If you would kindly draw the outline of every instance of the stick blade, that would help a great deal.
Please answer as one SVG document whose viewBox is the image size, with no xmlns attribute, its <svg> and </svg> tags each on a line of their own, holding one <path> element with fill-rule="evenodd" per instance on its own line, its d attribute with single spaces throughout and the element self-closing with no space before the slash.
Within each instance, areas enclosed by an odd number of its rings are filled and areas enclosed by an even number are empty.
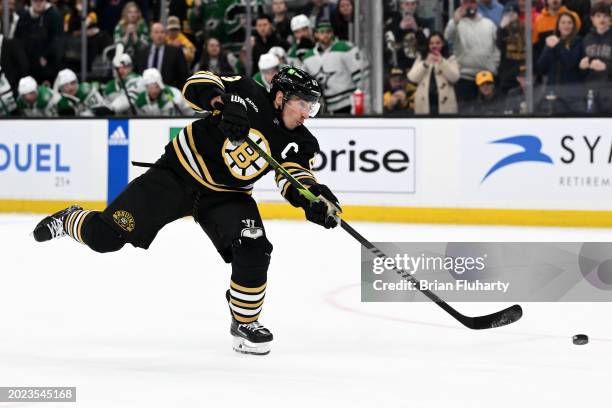
<svg viewBox="0 0 612 408">
<path fill-rule="evenodd" d="M 522 317 L 523 313 L 521 306 L 517 304 L 503 310 L 488 315 L 469 318 L 461 322 L 467 327 L 471 329 L 478 330 L 494 328 L 505 326 L 513 323 L 517 321 Z"/>
</svg>

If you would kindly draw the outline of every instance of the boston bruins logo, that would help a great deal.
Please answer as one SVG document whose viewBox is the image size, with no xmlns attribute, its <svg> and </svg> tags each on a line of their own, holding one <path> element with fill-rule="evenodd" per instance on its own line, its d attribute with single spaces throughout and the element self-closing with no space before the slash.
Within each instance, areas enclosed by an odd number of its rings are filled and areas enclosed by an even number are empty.
<svg viewBox="0 0 612 408">
<path fill-rule="evenodd" d="M 135 222 L 133 216 L 129 212 L 122 210 L 118 210 L 113 213 L 113 219 L 116 224 L 122 229 L 128 232 L 132 232 L 135 227 Z"/>
<path fill-rule="evenodd" d="M 234 177 L 243 180 L 249 180 L 258 176 L 265 170 L 268 164 L 264 159 L 245 142 L 239 146 L 235 146 L 227 139 L 222 147 L 222 155 L 227 166 Z M 267 153 L 270 154 L 270 148 L 268 143 L 264 136 L 258 131 L 254 129 L 250 129 L 248 137 Z"/>
</svg>

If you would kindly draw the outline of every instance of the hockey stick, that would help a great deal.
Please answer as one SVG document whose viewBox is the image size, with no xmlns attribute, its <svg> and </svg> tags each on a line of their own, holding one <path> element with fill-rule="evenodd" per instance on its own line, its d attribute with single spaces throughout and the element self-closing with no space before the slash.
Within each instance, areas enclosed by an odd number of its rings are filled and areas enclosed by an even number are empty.
<svg viewBox="0 0 612 408">
<path fill-rule="evenodd" d="M 477 330 L 486 329 L 504 326 L 515 322 L 522 317 L 522 310 L 521 306 L 517 304 L 492 314 L 474 317 L 463 315 L 443 300 L 433 292 L 427 289 L 420 289 L 419 281 L 412 275 L 408 272 L 396 268 L 392 269 L 404 279 L 413 283 L 416 288 L 441 308 L 466 327 Z M 310 201 L 316 201 L 323 200 L 329 205 L 338 210 L 336 206 L 328 200 L 323 197 L 317 197 L 305 187 L 302 183 L 297 180 L 272 157 L 263 150 L 253 141 L 248 136 L 245 142 L 271 165 L 273 169 L 281 173 L 304 197 Z M 354 238 L 363 246 L 379 258 L 388 258 L 385 254 L 373 244 L 360 234 L 345 221 L 336 215 L 342 228 Z"/>
</svg>

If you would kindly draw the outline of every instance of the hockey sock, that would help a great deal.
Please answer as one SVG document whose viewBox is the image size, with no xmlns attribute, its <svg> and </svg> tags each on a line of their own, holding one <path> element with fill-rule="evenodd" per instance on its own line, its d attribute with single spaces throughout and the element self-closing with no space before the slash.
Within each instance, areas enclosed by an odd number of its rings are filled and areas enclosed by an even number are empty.
<svg viewBox="0 0 612 408">
<path fill-rule="evenodd" d="M 92 214 L 97 213 L 97 211 L 85 210 L 78 210 L 72 212 L 65 217 L 63 221 L 64 230 L 66 233 L 68 235 L 80 243 L 85 244 L 82 238 L 82 228 L 85 222 Z"/>
<path fill-rule="evenodd" d="M 247 287 L 237 284 L 232 280 L 230 284 L 230 294 L 229 305 L 233 316 L 239 323 L 250 323 L 258 319 L 260 313 L 263 305 L 266 287 L 266 283 L 258 287 Z"/>
</svg>

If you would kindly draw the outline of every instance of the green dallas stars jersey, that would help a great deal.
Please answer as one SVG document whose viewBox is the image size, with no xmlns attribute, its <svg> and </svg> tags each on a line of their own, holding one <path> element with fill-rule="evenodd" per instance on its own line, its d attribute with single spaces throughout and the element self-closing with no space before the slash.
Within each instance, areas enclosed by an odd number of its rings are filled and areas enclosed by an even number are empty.
<svg viewBox="0 0 612 408">
<path fill-rule="evenodd" d="M 179 90 L 170 86 L 165 86 L 159 95 L 155 100 L 151 100 L 146 90 L 138 94 L 138 95 L 135 101 L 135 107 L 139 115 L 150 116 L 174 116 L 193 115 L 193 111 L 183 98 Z"/>
<path fill-rule="evenodd" d="M 58 116 L 57 105 L 61 97 L 59 94 L 52 89 L 44 85 L 38 86 L 37 98 L 32 105 L 28 104 L 24 99 L 23 96 L 19 96 L 17 100 L 17 105 L 20 115 L 28 117 L 53 117 Z"/>
<path fill-rule="evenodd" d="M 60 92 L 61 97 L 57 105 L 57 110 L 60 115 L 90 116 L 94 116 L 93 108 L 106 107 L 106 102 L 99 92 L 97 83 L 92 84 L 85 82 L 80 82 L 75 96 Z"/>
</svg>

